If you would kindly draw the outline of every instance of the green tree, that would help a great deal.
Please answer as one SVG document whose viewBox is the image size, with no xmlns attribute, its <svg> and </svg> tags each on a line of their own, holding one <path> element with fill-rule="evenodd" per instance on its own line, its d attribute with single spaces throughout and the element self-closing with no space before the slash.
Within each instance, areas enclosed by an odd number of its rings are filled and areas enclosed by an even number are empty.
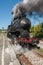
<svg viewBox="0 0 43 65">
<path fill-rule="evenodd" d="M 39 34 L 41 30 L 41 26 L 42 25 L 38 24 L 34 27 L 34 30 L 35 36 L 39 36 Z"/>
<path fill-rule="evenodd" d="M 41 24 L 41 30 L 43 33 L 43 21 Z"/>
<path fill-rule="evenodd" d="M 43 39 L 43 24 L 41 23 L 39 24 L 35 25 L 37 26 L 32 26 L 30 29 L 31 33 L 35 36 L 41 38 L 42 37 Z"/>
</svg>

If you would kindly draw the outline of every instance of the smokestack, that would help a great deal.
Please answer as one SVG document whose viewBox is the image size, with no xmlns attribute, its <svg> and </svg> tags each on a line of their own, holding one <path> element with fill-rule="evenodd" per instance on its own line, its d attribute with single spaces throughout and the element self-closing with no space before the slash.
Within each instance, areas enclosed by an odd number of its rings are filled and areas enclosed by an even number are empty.
<svg viewBox="0 0 43 65">
<path fill-rule="evenodd" d="M 34 11 L 39 12 L 43 14 L 43 0 L 22 0 L 24 1 L 17 4 L 16 3 L 16 7 L 15 5 L 13 9 L 12 8 L 13 17 L 16 17 L 22 14 L 23 11 L 23 15 L 24 14 L 28 12 L 33 12 Z"/>
</svg>

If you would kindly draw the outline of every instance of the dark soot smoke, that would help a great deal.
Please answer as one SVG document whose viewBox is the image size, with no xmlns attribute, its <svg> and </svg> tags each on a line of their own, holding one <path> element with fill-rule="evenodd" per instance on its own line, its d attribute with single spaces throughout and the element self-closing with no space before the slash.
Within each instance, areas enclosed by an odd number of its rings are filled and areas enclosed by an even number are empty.
<svg viewBox="0 0 43 65">
<path fill-rule="evenodd" d="M 13 16 L 16 17 L 23 13 L 24 14 L 28 12 L 34 12 L 32 11 L 41 12 L 39 13 L 43 14 L 43 0 L 22 0 L 24 1 L 17 4 L 16 3 L 16 7 L 15 5 L 14 8 L 12 10 Z"/>
</svg>

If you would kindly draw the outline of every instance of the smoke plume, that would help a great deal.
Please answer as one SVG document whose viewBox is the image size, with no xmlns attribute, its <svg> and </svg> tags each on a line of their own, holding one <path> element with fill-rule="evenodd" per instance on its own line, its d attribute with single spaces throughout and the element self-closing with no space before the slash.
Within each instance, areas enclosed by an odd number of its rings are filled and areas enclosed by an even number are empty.
<svg viewBox="0 0 43 65">
<path fill-rule="evenodd" d="M 16 7 L 15 5 L 14 8 L 12 10 L 13 16 L 16 17 L 20 15 L 21 13 L 25 14 L 27 12 L 33 12 L 34 11 L 39 12 L 43 14 L 43 0 L 22 0 L 24 1 L 17 4 L 16 3 Z"/>
</svg>

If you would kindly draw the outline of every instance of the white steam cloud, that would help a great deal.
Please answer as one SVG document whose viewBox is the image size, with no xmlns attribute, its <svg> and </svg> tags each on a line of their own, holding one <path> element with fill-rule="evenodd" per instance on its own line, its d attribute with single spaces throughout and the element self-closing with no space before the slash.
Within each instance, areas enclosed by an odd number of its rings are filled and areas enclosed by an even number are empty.
<svg viewBox="0 0 43 65">
<path fill-rule="evenodd" d="M 37 11 L 41 13 L 43 13 L 43 0 L 22 0 L 24 1 L 17 4 L 16 3 L 16 7 L 15 5 L 14 8 L 12 10 L 13 16 L 16 17 L 20 15 L 21 15 L 21 13 L 25 14 L 26 12 L 30 12 Z"/>
</svg>

